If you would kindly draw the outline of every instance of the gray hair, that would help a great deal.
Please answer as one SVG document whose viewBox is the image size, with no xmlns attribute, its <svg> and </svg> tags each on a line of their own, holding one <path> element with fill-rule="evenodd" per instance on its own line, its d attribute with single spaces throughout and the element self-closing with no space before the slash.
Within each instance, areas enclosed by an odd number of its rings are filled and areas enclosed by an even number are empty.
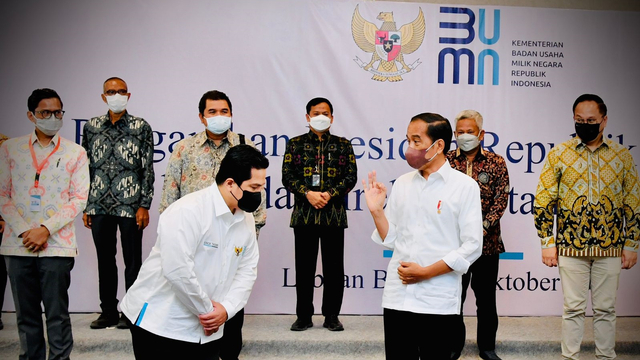
<svg viewBox="0 0 640 360">
<path fill-rule="evenodd" d="M 483 130 L 483 119 L 482 115 L 478 112 L 474 110 L 464 110 L 462 111 L 456 115 L 455 119 L 454 128 L 459 120 L 470 119 L 474 119 L 479 130 Z"/>
</svg>

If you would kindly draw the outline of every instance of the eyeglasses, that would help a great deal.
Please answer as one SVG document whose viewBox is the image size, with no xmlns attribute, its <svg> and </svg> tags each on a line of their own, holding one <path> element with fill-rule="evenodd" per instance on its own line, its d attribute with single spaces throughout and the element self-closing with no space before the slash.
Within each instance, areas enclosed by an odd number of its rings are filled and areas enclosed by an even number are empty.
<svg viewBox="0 0 640 360">
<path fill-rule="evenodd" d="M 110 89 L 112 90 L 107 90 L 105 93 L 106 95 L 111 96 L 115 95 L 116 93 L 120 95 L 126 95 L 128 94 L 128 90 L 126 89 L 114 90 Z"/>
<path fill-rule="evenodd" d="M 602 122 L 597 120 L 599 119 L 592 118 L 586 119 L 587 120 L 580 118 L 574 118 L 575 123 L 582 124 L 586 124 L 584 123 L 591 124 L 598 124 Z"/>
<path fill-rule="evenodd" d="M 41 115 L 43 119 L 47 119 L 51 117 L 51 115 L 53 115 L 57 118 L 61 120 L 65 112 L 64 110 L 56 110 L 52 111 L 48 110 L 43 110 L 41 111 L 35 111 L 35 113 L 37 113 Z"/>
</svg>

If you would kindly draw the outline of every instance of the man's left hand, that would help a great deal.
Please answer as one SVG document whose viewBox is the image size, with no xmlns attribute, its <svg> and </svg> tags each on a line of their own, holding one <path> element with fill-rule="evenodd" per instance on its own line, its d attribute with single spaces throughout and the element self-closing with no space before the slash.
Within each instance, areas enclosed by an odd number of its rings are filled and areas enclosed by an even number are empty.
<svg viewBox="0 0 640 360">
<path fill-rule="evenodd" d="M 40 227 L 26 231 L 23 235 L 23 240 L 22 242 L 25 247 L 33 252 L 37 252 L 43 250 L 47 247 L 47 241 L 50 235 L 49 230 L 44 226 L 40 226 Z"/>
<path fill-rule="evenodd" d="M 399 277 L 403 284 L 412 284 L 417 283 L 424 280 L 424 268 L 416 263 L 412 262 L 406 262 L 400 261 L 400 265 L 398 268 L 398 273 Z"/>
<path fill-rule="evenodd" d="M 149 222 L 149 214 L 148 209 L 147 209 L 140 207 L 137 212 L 136 215 L 136 222 L 138 226 L 139 229 L 142 230 L 146 228 L 148 226 Z"/>
<path fill-rule="evenodd" d="M 205 335 L 208 336 L 218 331 L 220 326 L 221 326 L 227 321 L 228 315 L 225 307 L 221 304 L 212 300 L 212 304 L 214 308 L 212 312 L 205 314 L 198 315 L 200 322 L 204 329 Z"/>
<path fill-rule="evenodd" d="M 637 252 L 630 251 L 628 250 L 623 250 L 622 253 L 621 265 L 622 269 L 631 269 L 637 262 Z"/>
</svg>

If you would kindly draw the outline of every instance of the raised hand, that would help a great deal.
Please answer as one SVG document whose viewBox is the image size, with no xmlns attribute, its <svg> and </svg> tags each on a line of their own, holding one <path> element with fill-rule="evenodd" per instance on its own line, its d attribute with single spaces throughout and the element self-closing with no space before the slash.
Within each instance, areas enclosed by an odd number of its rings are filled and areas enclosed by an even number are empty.
<svg viewBox="0 0 640 360">
<path fill-rule="evenodd" d="M 387 191 L 385 185 L 381 183 L 376 180 L 376 171 L 371 171 L 368 175 L 368 183 L 364 179 L 362 182 L 363 184 L 366 202 L 369 209 L 371 213 L 382 211 L 384 207 L 386 196 Z"/>
</svg>

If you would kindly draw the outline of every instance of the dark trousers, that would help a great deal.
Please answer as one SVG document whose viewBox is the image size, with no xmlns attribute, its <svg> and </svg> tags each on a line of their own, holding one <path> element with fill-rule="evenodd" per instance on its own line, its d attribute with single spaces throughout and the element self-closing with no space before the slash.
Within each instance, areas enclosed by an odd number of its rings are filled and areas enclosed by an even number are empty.
<svg viewBox="0 0 640 360">
<path fill-rule="evenodd" d="M 383 313 L 385 348 L 386 360 L 449 360 L 453 347 L 451 332 L 463 318 L 459 315 L 445 315 L 423 314 L 384 308 Z"/>
<path fill-rule="evenodd" d="M 294 227 L 295 247 L 296 290 L 297 300 L 296 313 L 298 318 L 310 321 L 314 311 L 313 300 L 318 252 L 320 243 L 322 255 L 323 279 L 323 291 L 322 314 L 326 316 L 340 314 L 344 291 L 344 228 L 321 226 L 302 226 Z"/>
<path fill-rule="evenodd" d="M 91 215 L 92 224 L 91 228 L 97 255 L 98 267 L 100 305 L 103 313 L 117 316 L 117 309 L 118 271 L 116 263 L 117 243 L 116 233 L 119 228 L 125 268 L 125 287 L 127 291 L 135 282 L 142 264 L 142 239 L 143 231 L 138 229 L 135 218 L 129 218 L 106 215 Z"/>
<path fill-rule="evenodd" d="M 0 255 L 0 320 L 1 320 L 4 301 L 5 290 L 7 282 L 7 272 L 5 260 L 3 255 Z M 0 232 L 0 246 L 2 243 L 3 232 Z"/>
<path fill-rule="evenodd" d="M 132 337 L 132 342 L 135 359 L 140 360 L 177 359 L 202 360 L 217 360 L 219 355 L 219 340 L 214 341 L 204 344 L 187 342 L 168 338 L 156 335 L 141 328 L 135 325 L 131 325 L 130 330 Z"/>
<path fill-rule="evenodd" d="M 462 278 L 462 304 L 464 304 L 468 286 L 470 283 L 476 297 L 477 315 L 477 342 L 479 351 L 490 351 L 495 350 L 496 335 L 498 327 L 498 317 L 496 305 L 496 284 L 499 266 L 499 254 L 493 255 L 482 255 L 470 266 L 469 270 Z M 466 334 L 466 329 L 463 321 L 456 332 L 456 340 L 455 349 L 461 353 L 464 346 Z"/>
<path fill-rule="evenodd" d="M 235 316 L 230 319 L 228 319 L 224 326 L 223 337 L 218 341 L 220 344 L 220 359 L 225 360 L 238 360 L 238 358 L 242 348 L 242 328 L 244 321 L 244 309 L 241 309 Z"/>
<path fill-rule="evenodd" d="M 40 360 L 46 359 L 46 346 L 43 327 L 41 302 L 44 306 L 49 350 L 49 360 L 69 359 L 73 344 L 71 324 L 68 308 L 69 304 L 68 289 L 70 285 L 70 273 L 74 265 L 74 257 L 43 257 L 5 256 L 10 281 L 16 310 L 16 315 L 21 349 L 19 359 Z"/>
</svg>

